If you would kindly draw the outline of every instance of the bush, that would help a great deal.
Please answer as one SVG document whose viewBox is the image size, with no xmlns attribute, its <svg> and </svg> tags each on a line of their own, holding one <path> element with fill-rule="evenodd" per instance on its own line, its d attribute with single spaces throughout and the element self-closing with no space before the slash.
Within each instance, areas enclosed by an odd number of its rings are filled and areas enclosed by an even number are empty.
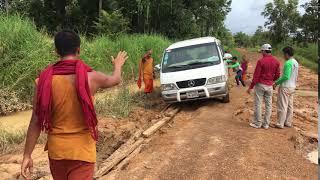
<svg viewBox="0 0 320 180">
<path fill-rule="evenodd" d="M 17 15 L 8 16 L 0 15 L 0 35 L 1 39 L 0 44 L 0 89 L 5 89 L 16 92 L 20 101 L 25 102 L 30 102 L 33 92 L 34 80 L 42 69 L 46 67 L 47 65 L 56 61 L 57 57 L 55 56 L 52 38 L 45 33 L 37 31 L 36 28 L 32 22 Z M 138 69 L 138 65 L 142 55 L 147 48 L 152 48 L 154 52 L 154 58 L 156 62 L 159 62 L 164 49 L 170 44 L 170 40 L 158 35 L 121 35 L 115 39 L 111 39 L 105 35 L 101 35 L 92 39 L 82 37 L 81 52 L 81 58 L 87 63 L 95 69 L 100 71 L 109 72 L 112 70 L 111 56 L 116 54 L 119 50 L 124 50 L 128 52 L 129 57 L 128 61 L 124 67 L 124 74 L 126 79 L 132 79 L 137 75 Z"/>
<path fill-rule="evenodd" d="M 18 96 L 17 98 L 17 94 L 14 92 L 3 89 L 0 89 L 0 115 L 6 115 L 10 113 L 25 110 L 31 108 L 31 106 L 27 104 L 23 103 L 20 102 Z"/>
<path fill-rule="evenodd" d="M 0 35 L 1 39 L 0 44 L 0 83 L 0 89 L 15 90 L 22 100 L 28 100 L 33 92 L 33 83 L 35 78 L 41 69 L 51 62 L 54 58 L 53 54 L 51 53 L 54 49 L 50 40 L 46 34 L 42 32 L 38 32 L 35 27 L 30 21 L 22 19 L 19 15 L 11 16 L 6 16 L 0 15 Z"/>
</svg>

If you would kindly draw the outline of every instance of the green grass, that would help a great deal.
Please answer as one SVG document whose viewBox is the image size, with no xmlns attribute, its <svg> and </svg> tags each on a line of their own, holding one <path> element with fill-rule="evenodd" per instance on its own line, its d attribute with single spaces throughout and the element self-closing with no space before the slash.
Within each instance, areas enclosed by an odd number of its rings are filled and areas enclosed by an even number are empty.
<svg viewBox="0 0 320 180">
<path fill-rule="evenodd" d="M 9 132 L 3 129 L 0 129 L 0 154 L 6 153 L 7 152 L 11 150 L 12 150 L 15 145 L 20 144 L 25 140 L 26 135 L 26 131 L 23 131 Z"/>
<path fill-rule="evenodd" d="M 95 101 L 95 105 L 96 113 L 100 115 L 109 115 L 117 117 L 126 117 L 129 115 L 133 108 L 133 97 L 129 90 L 129 87 L 125 84 L 120 86 L 118 92 L 115 94 L 105 93 L 99 96 Z"/>
<path fill-rule="evenodd" d="M 15 91 L 22 102 L 30 102 L 33 93 L 34 79 L 38 76 L 39 72 L 49 64 L 54 62 L 58 59 L 54 52 L 54 47 L 52 38 L 43 31 L 38 31 L 32 22 L 18 15 L 6 16 L 0 14 L 0 88 L 9 91 Z M 131 80 L 137 76 L 139 60 L 147 48 L 153 49 L 154 53 L 154 58 L 156 62 L 160 62 L 163 50 L 170 44 L 170 40 L 158 35 L 123 35 L 114 40 L 104 36 L 95 37 L 90 39 L 81 36 L 81 58 L 96 70 L 102 71 L 106 73 L 111 73 L 112 68 L 111 57 L 116 55 L 119 50 L 124 50 L 128 52 L 129 58 L 124 67 L 124 77 Z"/>
<path fill-rule="evenodd" d="M 292 45 L 295 51 L 295 55 L 294 56 L 299 63 L 308 68 L 316 72 L 318 72 L 318 45 L 315 43 L 310 43 L 306 45 L 308 46 L 303 47 L 295 44 L 296 45 Z M 287 45 L 280 44 L 275 46 L 275 51 L 278 56 L 282 56 L 282 49 Z"/>
</svg>

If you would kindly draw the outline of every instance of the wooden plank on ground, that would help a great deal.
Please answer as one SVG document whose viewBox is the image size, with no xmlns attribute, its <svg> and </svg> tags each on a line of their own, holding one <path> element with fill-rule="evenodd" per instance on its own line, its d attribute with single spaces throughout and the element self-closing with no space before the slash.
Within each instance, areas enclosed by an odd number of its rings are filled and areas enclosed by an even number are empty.
<svg viewBox="0 0 320 180">
<path fill-rule="evenodd" d="M 145 137 L 149 137 L 153 134 L 165 124 L 172 118 L 170 117 L 166 117 L 164 118 L 153 125 L 141 134 Z"/>
<path fill-rule="evenodd" d="M 135 138 L 131 138 L 124 144 L 118 149 L 107 159 L 101 164 L 99 169 L 98 170 L 95 174 L 95 178 L 98 178 L 106 174 L 107 173 L 115 166 L 121 161 L 125 158 L 131 153 L 144 142 L 144 138 L 140 137 L 136 142 L 134 139 Z"/>
<path fill-rule="evenodd" d="M 179 109 L 175 109 L 169 113 L 169 117 L 166 117 L 156 123 L 150 127 L 142 133 L 143 137 L 149 137 L 153 134 L 164 125 L 169 121 L 178 113 Z"/>
<path fill-rule="evenodd" d="M 101 178 L 98 179 L 100 180 L 116 180 L 117 178 L 117 176 L 126 165 L 129 164 L 130 160 L 140 153 L 141 149 L 142 151 L 143 144 L 142 144 L 138 147 L 129 155 L 117 165 L 107 174 L 106 175 L 101 177 Z"/>
</svg>

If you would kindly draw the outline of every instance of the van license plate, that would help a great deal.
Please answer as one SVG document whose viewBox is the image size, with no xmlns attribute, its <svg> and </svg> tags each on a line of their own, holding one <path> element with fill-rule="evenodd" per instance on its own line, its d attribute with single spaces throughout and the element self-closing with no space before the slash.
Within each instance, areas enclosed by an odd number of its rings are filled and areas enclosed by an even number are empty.
<svg viewBox="0 0 320 180">
<path fill-rule="evenodd" d="M 199 95 L 198 91 L 190 91 L 192 92 L 187 92 L 186 94 L 188 99 L 195 98 L 199 97 Z"/>
</svg>

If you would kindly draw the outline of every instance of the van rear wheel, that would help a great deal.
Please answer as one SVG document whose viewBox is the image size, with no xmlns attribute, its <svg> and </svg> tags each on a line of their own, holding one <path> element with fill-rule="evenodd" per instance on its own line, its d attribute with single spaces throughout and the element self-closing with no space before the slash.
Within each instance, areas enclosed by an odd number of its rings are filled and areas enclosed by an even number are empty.
<svg viewBox="0 0 320 180">
<path fill-rule="evenodd" d="M 224 97 L 222 98 L 222 102 L 225 103 L 229 103 L 230 101 L 229 93 Z"/>
</svg>

